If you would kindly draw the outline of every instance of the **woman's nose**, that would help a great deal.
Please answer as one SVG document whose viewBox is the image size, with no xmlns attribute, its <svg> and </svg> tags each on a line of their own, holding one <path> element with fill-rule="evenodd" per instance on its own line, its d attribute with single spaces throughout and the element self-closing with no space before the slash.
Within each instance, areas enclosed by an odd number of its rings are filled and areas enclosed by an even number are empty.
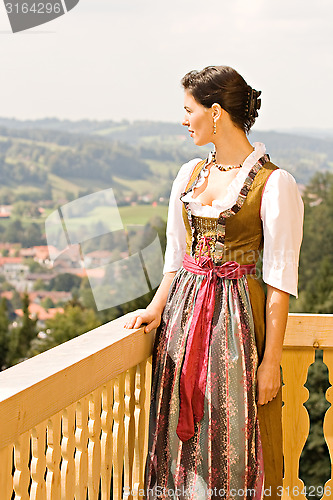
<svg viewBox="0 0 333 500">
<path fill-rule="evenodd" d="M 182 123 L 182 125 L 187 126 L 189 125 L 189 122 L 187 118 L 185 116 Z"/>
</svg>

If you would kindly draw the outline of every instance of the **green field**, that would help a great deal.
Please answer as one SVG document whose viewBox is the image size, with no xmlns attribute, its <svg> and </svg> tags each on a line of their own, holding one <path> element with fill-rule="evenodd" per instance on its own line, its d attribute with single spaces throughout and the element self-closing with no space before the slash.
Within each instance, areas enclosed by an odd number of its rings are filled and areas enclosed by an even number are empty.
<svg viewBox="0 0 333 500">
<path fill-rule="evenodd" d="M 136 206 L 127 206 L 119 208 L 122 221 L 123 221 L 124 225 L 137 224 L 145 224 L 153 217 L 157 216 L 161 217 L 166 222 L 168 209 L 167 206 L 159 205 L 155 207 L 148 205 L 138 205 Z"/>
<path fill-rule="evenodd" d="M 161 217 L 166 222 L 168 208 L 164 205 L 153 206 L 151 205 L 136 205 L 134 206 L 127 206 L 119 207 L 120 216 L 123 224 L 128 225 L 137 224 L 144 225 L 149 222 L 150 219 L 157 216 Z M 110 208 L 104 208 L 102 209 L 95 209 L 87 217 L 76 217 L 71 219 L 71 227 L 74 228 L 87 227 L 94 224 L 105 221 L 107 226 L 111 218 L 114 214 L 114 209 Z M 24 227 L 33 222 L 44 226 L 46 220 L 41 218 L 37 219 L 20 217 L 20 220 Z M 14 220 L 14 216 L 13 218 L 1 220 L 1 225 L 4 229 Z M 48 216 L 54 211 L 48 210 L 45 215 Z"/>
</svg>

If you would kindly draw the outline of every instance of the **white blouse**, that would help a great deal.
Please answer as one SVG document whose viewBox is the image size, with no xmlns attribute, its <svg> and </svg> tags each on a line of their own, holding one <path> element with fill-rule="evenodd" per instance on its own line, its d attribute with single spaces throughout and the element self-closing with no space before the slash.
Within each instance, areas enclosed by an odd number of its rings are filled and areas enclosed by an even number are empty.
<svg viewBox="0 0 333 500">
<path fill-rule="evenodd" d="M 270 175 L 263 190 L 260 214 L 263 225 L 264 244 L 263 253 L 263 282 L 298 297 L 297 291 L 299 254 L 303 233 L 303 226 L 304 206 L 294 177 L 287 171 L 279 168 Z M 173 183 L 170 197 L 167 227 L 167 243 L 163 273 L 176 271 L 181 267 L 186 249 L 186 231 L 182 216 L 182 202 L 179 198 L 185 189 L 194 167 L 201 159 L 195 158 L 181 167 Z M 249 172 L 259 158 L 265 154 L 266 149 L 263 143 L 254 143 L 254 150 L 246 159 L 236 176 L 231 183 L 223 200 L 213 200 L 212 206 L 204 205 L 192 198 L 192 190 L 183 197 L 183 201 L 188 201 L 193 215 L 218 218 L 220 212 L 232 207 L 236 202 L 240 191 Z M 200 186 L 204 181 L 204 174 L 203 170 L 195 187 Z"/>
</svg>

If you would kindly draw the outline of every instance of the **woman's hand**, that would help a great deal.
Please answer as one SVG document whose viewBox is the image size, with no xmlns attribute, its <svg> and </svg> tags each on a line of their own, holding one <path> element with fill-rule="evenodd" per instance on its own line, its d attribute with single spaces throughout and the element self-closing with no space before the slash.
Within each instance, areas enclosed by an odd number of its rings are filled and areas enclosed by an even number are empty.
<svg viewBox="0 0 333 500">
<path fill-rule="evenodd" d="M 153 329 L 159 327 L 161 320 L 161 316 L 165 306 L 170 286 L 176 273 L 174 272 L 166 272 L 164 275 L 160 285 L 152 301 L 146 309 L 137 310 L 130 315 L 124 327 L 131 329 L 140 327 L 142 323 L 148 323 L 144 330 L 147 334 Z"/>
<path fill-rule="evenodd" d="M 280 387 L 281 383 L 280 363 L 281 363 L 283 343 L 288 315 L 289 301 L 289 294 L 270 285 L 267 285 L 266 320 L 266 331 L 265 348 L 263 358 L 257 370 L 257 405 L 265 405 L 275 397 Z"/>
<path fill-rule="evenodd" d="M 147 325 L 144 329 L 145 333 L 149 333 L 152 330 L 160 325 L 161 319 L 161 313 L 156 309 L 148 307 L 148 308 L 135 311 L 128 319 L 124 327 L 130 329 L 139 328 L 143 323 L 147 323 Z"/>
<path fill-rule="evenodd" d="M 281 384 L 281 380 L 280 365 L 277 363 L 272 363 L 263 359 L 257 370 L 257 404 L 262 405 L 266 404 L 272 400 L 276 395 L 279 389 Z"/>
</svg>

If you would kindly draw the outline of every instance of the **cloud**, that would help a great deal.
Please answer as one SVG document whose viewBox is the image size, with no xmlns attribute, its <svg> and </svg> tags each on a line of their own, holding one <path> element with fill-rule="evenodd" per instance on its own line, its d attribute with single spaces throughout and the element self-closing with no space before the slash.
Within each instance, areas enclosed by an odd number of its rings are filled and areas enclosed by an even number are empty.
<svg viewBox="0 0 333 500">
<path fill-rule="evenodd" d="M 181 120 L 182 114 L 182 90 L 179 83 L 181 77 L 191 69 L 198 69 L 211 64 L 227 64 L 235 67 L 254 87 L 263 91 L 263 101 L 257 128 L 280 128 L 286 126 L 330 126 L 331 112 L 328 108 L 327 93 L 333 85 L 332 57 L 333 35 L 330 25 L 333 13 L 333 4 L 328 0 L 322 0 L 316 4 L 309 0 L 232 0 L 210 0 L 204 3 L 200 0 L 170 0 L 166 2 L 128 0 L 113 2 L 106 0 L 85 0 L 68 14 L 52 22 L 53 32 L 32 36 L 0 34 L 3 38 L 0 47 L 0 63 L 5 75 L 2 84 L 3 99 L 0 115 L 27 118 L 54 116 L 73 118 Z M 308 106 L 309 96 L 316 96 L 316 105 Z"/>
</svg>

